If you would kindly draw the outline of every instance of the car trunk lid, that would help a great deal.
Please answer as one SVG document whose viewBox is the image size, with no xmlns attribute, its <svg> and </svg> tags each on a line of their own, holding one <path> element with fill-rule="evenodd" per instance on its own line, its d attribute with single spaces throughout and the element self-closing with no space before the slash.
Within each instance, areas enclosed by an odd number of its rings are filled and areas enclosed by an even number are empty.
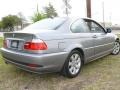
<svg viewBox="0 0 120 90">
<path fill-rule="evenodd" d="M 30 33 L 4 33 L 4 38 L 11 38 L 18 39 L 22 39 L 28 41 L 26 40 L 31 40 L 36 36 Z"/>
<path fill-rule="evenodd" d="M 4 48 L 6 48 L 14 50 L 23 50 L 23 46 L 25 42 L 33 41 L 31 40 L 36 37 L 35 36 L 34 34 L 22 33 L 4 33 Z"/>
</svg>

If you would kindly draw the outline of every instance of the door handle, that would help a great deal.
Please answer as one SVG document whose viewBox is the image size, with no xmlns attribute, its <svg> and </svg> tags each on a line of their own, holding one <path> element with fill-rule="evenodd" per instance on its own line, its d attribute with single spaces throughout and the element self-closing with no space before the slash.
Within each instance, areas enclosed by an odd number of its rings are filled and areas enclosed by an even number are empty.
<svg viewBox="0 0 120 90">
<path fill-rule="evenodd" d="M 92 38 L 97 38 L 97 35 L 93 35 Z"/>
</svg>

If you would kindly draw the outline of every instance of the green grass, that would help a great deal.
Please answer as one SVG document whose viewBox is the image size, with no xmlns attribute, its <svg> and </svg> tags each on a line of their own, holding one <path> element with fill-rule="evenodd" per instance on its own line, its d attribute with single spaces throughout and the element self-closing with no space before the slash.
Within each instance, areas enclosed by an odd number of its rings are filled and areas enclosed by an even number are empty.
<svg viewBox="0 0 120 90">
<path fill-rule="evenodd" d="M 71 79 L 66 78 L 56 73 L 39 75 L 31 73 L 26 72 L 11 65 L 6 65 L 3 60 L 1 56 L 0 57 L 0 90 L 37 90 L 119 90 L 120 88 L 120 55 L 115 55 L 117 56 L 111 55 L 109 55 L 100 59 L 87 64 L 84 66 L 83 67 L 81 72 L 78 77 Z M 0 39 L 0 46 L 2 46 L 2 39 Z"/>
</svg>

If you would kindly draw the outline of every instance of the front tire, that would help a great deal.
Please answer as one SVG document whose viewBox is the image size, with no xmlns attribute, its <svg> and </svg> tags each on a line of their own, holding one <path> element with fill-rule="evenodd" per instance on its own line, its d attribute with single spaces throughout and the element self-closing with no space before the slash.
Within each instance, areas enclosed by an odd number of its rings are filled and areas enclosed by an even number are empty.
<svg viewBox="0 0 120 90">
<path fill-rule="evenodd" d="M 112 53 L 113 55 L 117 55 L 120 51 L 120 45 L 119 41 L 115 41 L 114 46 Z"/>
<path fill-rule="evenodd" d="M 82 64 L 82 56 L 80 52 L 76 50 L 73 50 L 69 55 L 67 59 L 63 68 L 63 74 L 68 77 L 71 78 L 73 78 L 77 76 L 80 72 Z"/>
</svg>

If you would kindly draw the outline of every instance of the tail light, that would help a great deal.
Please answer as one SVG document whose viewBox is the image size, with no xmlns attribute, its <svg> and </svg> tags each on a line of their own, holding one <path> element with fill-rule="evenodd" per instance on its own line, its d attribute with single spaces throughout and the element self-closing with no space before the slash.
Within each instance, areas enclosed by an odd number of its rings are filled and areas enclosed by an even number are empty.
<svg viewBox="0 0 120 90">
<path fill-rule="evenodd" d="M 33 40 L 30 42 L 26 42 L 24 45 L 24 49 L 27 50 L 47 50 L 47 46 L 45 42 L 41 40 Z"/>
</svg>

